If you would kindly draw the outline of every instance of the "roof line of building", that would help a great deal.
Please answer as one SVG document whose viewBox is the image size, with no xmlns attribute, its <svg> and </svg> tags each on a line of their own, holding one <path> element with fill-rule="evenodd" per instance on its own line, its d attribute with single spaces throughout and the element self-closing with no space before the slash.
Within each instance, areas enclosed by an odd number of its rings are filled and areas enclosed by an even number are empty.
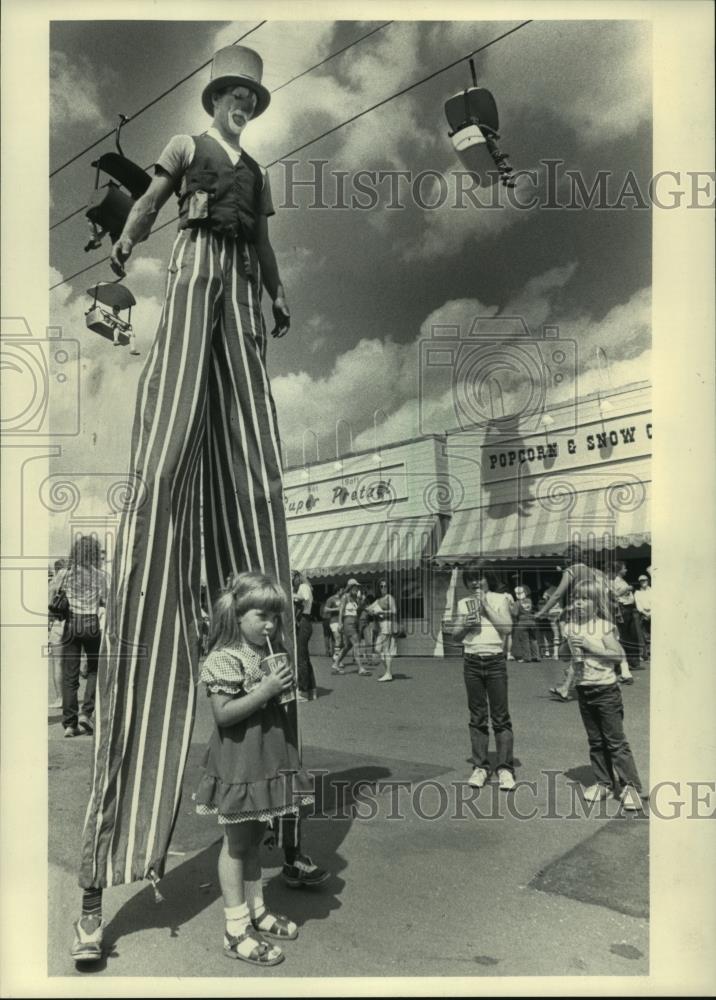
<svg viewBox="0 0 716 1000">
<path fill-rule="evenodd" d="M 356 458 L 371 453 L 378 454 L 385 450 L 393 449 L 419 441 L 435 440 L 441 442 L 445 442 L 448 436 L 467 431 L 482 426 L 477 423 L 469 426 L 448 428 L 441 434 L 434 433 L 419 435 L 366 448 L 342 453 L 338 456 L 285 466 L 284 473 L 300 469 L 309 468 L 325 465 L 348 459 Z M 650 380 L 644 380 L 625 385 L 608 391 L 595 390 L 582 396 L 577 397 L 577 405 L 590 400 L 601 398 L 609 398 L 651 386 Z M 574 402 L 566 402 L 545 405 L 545 411 L 554 411 L 574 406 Z"/>
</svg>

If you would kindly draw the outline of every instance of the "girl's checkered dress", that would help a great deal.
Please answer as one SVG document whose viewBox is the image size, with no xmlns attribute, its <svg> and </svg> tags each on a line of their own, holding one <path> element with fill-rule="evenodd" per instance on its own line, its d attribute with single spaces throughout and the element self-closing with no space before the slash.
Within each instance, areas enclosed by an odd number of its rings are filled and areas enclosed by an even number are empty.
<svg viewBox="0 0 716 1000">
<path fill-rule="evenodd" d="M 299 805 L 313 802 L 310 779 L 300 768 L 296 735 L 290 716 L 273 698 L 267 705 L 231 727 L 216 728 L 208 747 L 204 764 L 204 772 L 194 797 L 198 814 L 217 814 L 220 825 L 252 820 L 265 821 L 278 816 L 297 813 Z M 263 678 L 260 662 L 264 653 L 247 644 L 212 651 L 204 663 L 200 676 L 209 694 L 220 693 L 240 697 L 251 692 Z"/>
</svg>

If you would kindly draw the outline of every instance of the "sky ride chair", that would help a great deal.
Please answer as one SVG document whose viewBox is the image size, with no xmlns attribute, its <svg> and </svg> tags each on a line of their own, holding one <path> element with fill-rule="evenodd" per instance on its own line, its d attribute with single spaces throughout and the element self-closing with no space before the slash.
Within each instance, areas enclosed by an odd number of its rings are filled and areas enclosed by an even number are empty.
<svg viewBox="0 0 716 1000">
<path fill-rule="evenodd" d="M 136 338 L 131 322 L 131 309 L 137 303 L 130 290 L 118 282 L 100 282 L 86 290 L 93 300 L 92 304 L 85 314 L 87 328 L 112 342 L 115 347 L 130 345 L 130 354 L 136 355 L 140 353 L 136 347 Z M 120 314 L 124 310 L 128 310 L 127 319 L 123 318 Z"/>
<path fill-rule="evenodd" d="M 516 183 L 513 174 L 513 169 L 508 161 L 508 154 L 501 152 L 497 144 L 499 137 L 499 119 L 496 101 L 489 90 L 478 87 L 474 61 L 469 59 L 473 84 L 447 100 L 444 107 L 454 148 L 462 164 L 481 187 L 490 187 L 499 179 L 504 186 L 514 188 Z"/>
</svg>

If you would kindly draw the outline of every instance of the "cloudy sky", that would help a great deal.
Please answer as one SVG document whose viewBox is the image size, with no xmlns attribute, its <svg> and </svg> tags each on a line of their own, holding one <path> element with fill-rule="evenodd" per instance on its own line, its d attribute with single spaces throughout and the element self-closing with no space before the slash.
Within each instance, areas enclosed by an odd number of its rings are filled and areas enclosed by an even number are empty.
<svg viewBox="0 0 716 1000">
<path fill-rule="evenodd" d="M 454 155 L 443 110 L 444 101 L 471 81 L 465 61 L 287 159 L 290 151 L 382 99 L 465 55 L 519 23 L 505 22 L 394 22 L 308 75 L 277 91 L 267 113 L 244 132 L 243 144 L 269 171 L 277 213 L 269 225 L 294 318 L 290 336 L 270 343 L 270 367 L 288 465 L 302 462 L 302 441 L 316 435 L 321 458 L 334 454 L 336 418 L 350 422 L 355 448 L 379 442 L 413 437 L 421 429 L 439 432 L 456 423 L 443 377 L 422 379 L 421 423 L 417 403 L 421 345 L 440 324 L 467 331 L 475 317 L 522 315 L 536 337 L 544 324 L 559 326 L 561 337 L 577 342 L 579 392 L 602 386 L 595 349 L 602 348 L 609 362 L 608 380 L 614 387 L 650 377 L 651 213 L 626 196 L 620 209 L 518 208 L 499 190 L 498 202 L 455 205 L 460 165 Z M 478 80 L 495 94 L 500 114 L 501 146 L 521 175 L 516 191 L 522 201 L 546 197 L 549 161 L 560 160 L 555 201 L 562 206 L 571 200 L 565 170 L 580 171 L 589 187 L 598 171 L 609 171 L 609 200 L 613 203 L 630 175 L 646 193 L 651 167 L 651 41 L 649 25 L 638 22 L 534 22 L 477 56 Z M 114 125 L 118 113 L 132 114 L 258 22 L 54 22 L 51 32 L 51 169 Z M 172 225 L 136 249 L 126 280 L 139 302 L 133 316 L 142 356 L 137 359 L 84 330 L 88 285 L 112 277 L 106 263 L 51 292 L 51 322 L 82 343 L 81 438 L 63 448 L 62 464 L 69 470 L 125 472 L 134 392 L 160 313 L 165 264 L 174 232 Z M 273 90 L 382 22 L 267 22 L 245 40 L 264 57 L 266 86 Z M 122 138 L 125 152 L 143 166 L 151 165 L 174 133 L 196 134 L 210 125 L 198 98 L 209 77 L 208 66 L 125 127 Z M 417 204 L 403 185 L 397 208 L 387 182 L 377 185 L 373 208 L 342 208 L 336 174 L 343 171 L 343 197 L 349 205 L 357 171 L 428 171 Z M 88 227 L 82 213 L 50 233 L 51 285 L 108 253 L 83 253 Z M 51 178 L 51 223 L 85 203 L 93 184 L 92 158 L 113 146 L 110 140 Z M 306 179 L 314 175 L 322 159 L 326 208 L 312 207 L 313 194 L 305 188 L 290 190 L 287 178 Z M 175 206 L 167 204 L 159 223 L 172 219 Z M 558 392 L 575 390 L 570 380 Z"/>
</svg>

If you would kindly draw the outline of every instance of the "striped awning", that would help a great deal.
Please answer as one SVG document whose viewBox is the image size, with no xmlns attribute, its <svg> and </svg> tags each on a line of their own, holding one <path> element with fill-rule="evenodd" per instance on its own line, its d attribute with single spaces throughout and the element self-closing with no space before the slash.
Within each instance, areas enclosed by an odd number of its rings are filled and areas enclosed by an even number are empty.
<svg viewBox="0 0 716 1000">
<path fill-rule="evenodd" d="M 312 577 L 325 577 L 363 572 L 389 572 L 394 570 L 417 567 L 423 557 L 430 558 L 436 553 L 438 542 L 439 518 L 432 516 L 377 522 L 289 536 L 290 565 Z"/>
<path fill-rule="evenodd" d="M 439 564 L 460 564 L 477 558 L 506 559 L 562 554 L 570 541 L 578 541 L 599 550 L 639 546 L 650 543 L 649 509 L 650 487 L 649 482 L 617 486 L 609 492 L 601 489 L 559 496 L 528 503 L 519 509 L 494 506 L 461 510 L 454 513 L 436 558 Z"/>
</svg>

